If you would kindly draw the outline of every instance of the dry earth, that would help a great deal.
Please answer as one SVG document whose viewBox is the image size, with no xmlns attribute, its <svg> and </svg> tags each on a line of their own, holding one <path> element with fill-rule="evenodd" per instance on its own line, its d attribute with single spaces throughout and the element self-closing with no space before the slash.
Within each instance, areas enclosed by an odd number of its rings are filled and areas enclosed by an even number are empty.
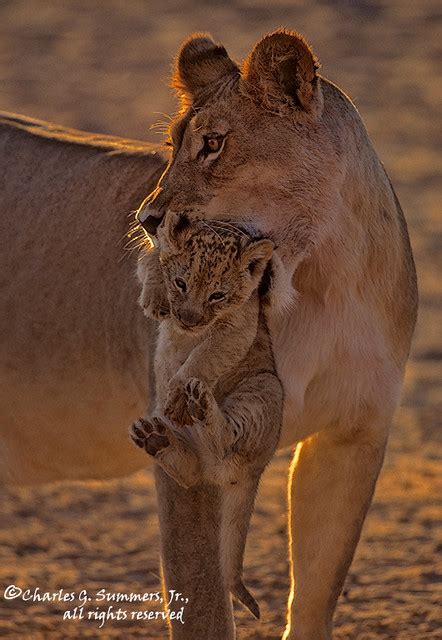
<svg viewBox="0 0 442 640">
<path fill-rule="evenodd" d="M 441 436 L 438 428 L 441 414 L 442 308 L 440 280 L 441 242 L 440 187 L 437 170 L 440 91 L 438 87 L 440 26 L 437 0 L 409 0 L 265 1 L 255 0 L 218 1 L 64 0 L 2 0 L 0 7 L 0 79 L 2 108 L 86 129 L 156 140 L 159 135 L 148 127 L 175 107 L 165 79 L 179 41 L 193 30 L 210 30 L 240 59 L 262 33 L 280 25 L 298 29 L 310 39 L 323 63 L 323 73 L 346 89 L 362 113 L 375 144 L 393 179 L 408 218 L 420 281 L 421 309 L 401 409 L 396 417 L 385 466 L 358 551 L 337 609 L 335 638 L 441 639 L 442 588 L 440 578 L 441 536 Z M 124 480 L 89 485 L 69 484 L 3 493 L 1 505 L 1 587 L 12 583 L 49 590 L 107 589 L 112 592 L 141 592 L 158 590 L 158 538 L 155 498 L 150 470 Z M 263 480 L 248 546 L 246 576 L 263 607 L 263 620 L 256 624 L 244 611 L 238 611 L 239 639 L 279 639 L 283 623 L 288 582 L 285 487 L 289 455 L 283 452 L 274 461 Z M 166 638 L 166 629 L 161 623 L 109 622 L 99 631 L 97 621 L 61 621 L 67 603 L 28 603 L 17 600 L 1 603 L 0 637 L 11 638 Z"/>
</svg>

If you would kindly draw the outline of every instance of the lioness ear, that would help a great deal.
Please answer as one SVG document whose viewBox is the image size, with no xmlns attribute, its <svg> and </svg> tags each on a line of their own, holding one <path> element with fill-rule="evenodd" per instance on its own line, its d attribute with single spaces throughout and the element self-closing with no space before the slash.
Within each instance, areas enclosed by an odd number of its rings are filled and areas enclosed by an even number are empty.
<svg viewBox="0 0 442 640">
<path fill-rule="evenodd" d="M 301 34 L 281 29 L 266 36 L 257 44 L 244 62 L 242 70 L 243 80 L 242 84 L 246 92 L 269 109 L 278 113 L 287 112 L 287 107 L 291 107 L 291 111 L 300 114 L 305 113 L 315 116 L 319 115 L 322 109 L 322 97 L 319 78 L 317 74 L 319 64 L 310 47 Z"/>
<path fill-rule="evenodd" d="M 273 243 L 267 239 L 254 241 L 245 248 L 241 256 L 241 264 L 244 269 L 248 269 L 252 277 L 253 282 L 257 285 L 260 281 L 268 262 L 271 259 L 273 251 Z"/>
<path fill-rule="evenodd" d="M 180 235 L 184 230 L 188 228 L 191 223 L 189 218 L 186 213 L 179 213 L 171 211 L 166 213 L 162 222 L 158 228 L 157 233 L 161 251 L 166 251 L 171 246 L 179 246 Z"/>
<path fill-rule="evenodd" d="M 239 75 L 239 68 L 229 57 L 225 48 L 221 45 L 217 45 L 209 34 L 197 33 L 190 36 L 183 44 L 178 54 L 172 79 L 172 85 L 176 90 L 184 107 L 188 107 L 200 92 L 223 78 L 233 74 Z"/>
</svg>

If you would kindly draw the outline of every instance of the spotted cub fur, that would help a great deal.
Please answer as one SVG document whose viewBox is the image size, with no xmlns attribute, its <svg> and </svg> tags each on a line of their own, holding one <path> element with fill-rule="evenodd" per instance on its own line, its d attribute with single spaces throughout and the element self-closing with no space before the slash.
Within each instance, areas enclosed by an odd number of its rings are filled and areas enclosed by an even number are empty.
<svg viewBox="0 0 442 640">
<path fill-rule="evenodd" d="M 226 582 L 232 593 L 259 618 L 259 606 L 241 581 L 245 542 L 260 476 L 274 453 L 278 442 L 282 417 L 283 391 L 276 372 L 264 310 L 264 282 L 269 272 L 273 246 L 269 240 L 252 238 L 240 228 L 225 223 L 205 221 L 182 214 L 168 213 L 158 232 L 159 246 L 144 257 L 143 289 L 140 301 L 146 313 L 161 320 L 155 361 L 156 407 L 152 417 L 136 421 L 131 428 L 131 436 L 134 442 L 155 458 L 157 463 L 182 486 L 187 487 L 203 482 L 219 485 L 221 498 L 221 562 Z"/>
</svg>

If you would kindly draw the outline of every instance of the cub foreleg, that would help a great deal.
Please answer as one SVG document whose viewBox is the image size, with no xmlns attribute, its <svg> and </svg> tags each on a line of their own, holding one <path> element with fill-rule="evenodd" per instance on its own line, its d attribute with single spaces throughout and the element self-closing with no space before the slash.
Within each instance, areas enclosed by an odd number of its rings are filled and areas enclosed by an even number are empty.
<svg viewBox="0 0 442 640">
<path fill-rule="evenodd" d="M 140 259 L 137 271 L 138 278 L 142 284 L 142 290 L 138 301 L 143 310 L 144 314 L 148 317 L 158 321 L 162 320 L 170 315 L 170 308 L 163 276 L 159 259 L 159 249 L 155 247 L 144 253 Z"/>
</svg>

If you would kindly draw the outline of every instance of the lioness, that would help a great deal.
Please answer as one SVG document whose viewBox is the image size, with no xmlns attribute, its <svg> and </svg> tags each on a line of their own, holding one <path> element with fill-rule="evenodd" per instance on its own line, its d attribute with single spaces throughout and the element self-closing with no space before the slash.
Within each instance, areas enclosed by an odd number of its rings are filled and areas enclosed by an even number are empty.
<svg viewBox="0 0 442 640">
<path fill-rule="evenodd" d="M 417 297 L 415 271 L 403 214 L 386 174 L 373 149 L 356 109 L 337 87 L 318 75 L 318 62 L 302 36 L 281 29 L 260 40 L 240 68 L 208 35 L 196 34 L 186 41 L 178 54 L 173 81 L 181 100 L 181 111 L 170 130 L 173 155 L 157 187 L 139 209 L 138 218 L 151 233 L 166 211 L 191 210 L 215 218 L 232 218 L 250 222 L 273 239 L 285 269 L 287 286 L 296 288 L 299 303 L 290 313 L 269 315 L 278 372 L 286 391 L 281 446 L 300 441 L 290 473 L 290 538 L 292 581 L 285 640 L 331 638 L 333 611 L 356 546 L 383 459 L 389 427 L 398 399 L 416 317 Z"/>
<path fill-rule="evenodd" d="M 341 90 L 318 74 L 318 64 L 307 43 L 298 34 L 280 30 L 261 39 L 240 68 L 207 36 L 194 36 L 184 44 L 177 59 L 175 82 L 183 109 L 172 130 L 172 155 L 160 183 L 138 212 L 140 219 L 152 232 L 166 210 L 201 209 L 211 218 L 226 216 L 250 221 L 273 239 L 285 268 L 286 289 L 296 288 L 298 305 L 288 314 L 269 318 L 277 368 L 286 391 L 281 446 L 299 442 L 289 476 L 291 586 L 285 640 L 330 638 L 334 608 L 357 543 L 383 458 L 391 418 L 396 407 L 416 316 L 417 296 L 415 272 L 405 220 L 395 194 L 353 104 Z M 2 433 L 1 466 L 3 477 L 32 481 L 64 477 L 97 477 L 141 467 L 145 460 L 129 450 L 122 426 L 142 411 L 144 390 L 136 387 L 147 371 L 144 324 L 136 305 L 137 292 L 129 260 L 120 261 L 119 241 L 127 224 L 125 216 L 162 170 L 161 160 L 145 145 L 115 140 L 104 141 L 27 120 L 6 118 L 2 127 L 2 216 L 2 303 L 6 305 L 0 317 L 2 381 Z M 218 539 L 201 523 L 217 521 L 217 512 L 207 507 L 206 496 L 197 489 L 181 490 L 162 473 L 156 472 L 165 580 L 190 597 L 185 625 L 173 627 L 173 638 L 233 639 L 234 632 L 230 604 L 212 559 L 218 552 Z"/>
</svg>

